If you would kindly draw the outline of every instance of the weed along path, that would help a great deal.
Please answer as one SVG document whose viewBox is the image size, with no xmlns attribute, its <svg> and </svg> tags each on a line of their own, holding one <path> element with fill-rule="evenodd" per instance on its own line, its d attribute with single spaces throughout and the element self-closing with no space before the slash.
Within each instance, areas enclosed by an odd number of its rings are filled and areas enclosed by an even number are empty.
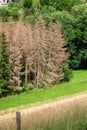
<svg viewBox="0 0 87 130">
<path fill-rule="evenodd" d="M 86 103 L 87 105 L 87 92 L 81 94 L 70 96 L 72 97 L 67 97 L 63 99 L 51 101 L 52 102 L 44 103 L 44 104 L 33 107 L 28 108 L 24 109 L 19 109 L 18 107 L 18 110 L 16 109 L 15 108 L 14 112 L 10 112 L 9 110 L 9 113 L 8 113 L 4 111 L 4 114 L 0 115 L 0 122 L 4 121 L 5 123 L 5 120 L 11 120 L 12 122 L 12 119 L 16 118 L 16 111 L 19 111 L 20 111 L 21 115 L 21 118 L 23 115 L 23 117 L 27 115 L 31 115 L 37 113 L 41 114 L 42 113 L 50 110 L 51 111 L 53 112 L 54 111 L 58 109 L 58 110 L 67 108 L 68 107 L 73 106 L 73 104 L 75 104 L 79 105 L 79 104 L 83 106 L 83 108 Z"/>
</svg>

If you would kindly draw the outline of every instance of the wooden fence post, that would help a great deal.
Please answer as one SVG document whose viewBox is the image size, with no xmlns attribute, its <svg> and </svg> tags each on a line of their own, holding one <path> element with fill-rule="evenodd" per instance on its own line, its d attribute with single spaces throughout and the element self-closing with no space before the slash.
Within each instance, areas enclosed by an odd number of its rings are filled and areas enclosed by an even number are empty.
<svg viewBox="0 0 87 130">
<path fill-rule="evenodd" d="M 21 130 L 21 116 L 20 112 L 16 112 L 16 120 L 17 126 L 17 130 Z"/>
</svg>

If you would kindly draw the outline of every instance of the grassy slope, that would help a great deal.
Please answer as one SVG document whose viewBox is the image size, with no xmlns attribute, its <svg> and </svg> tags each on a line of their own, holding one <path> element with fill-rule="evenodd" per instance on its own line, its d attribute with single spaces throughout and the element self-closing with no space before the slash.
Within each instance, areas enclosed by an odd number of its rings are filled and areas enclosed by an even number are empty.
<svg viewBox="0 0 87 130">
<path fill-rule="evenodd" d="M 20 95 L 12 96 L 5 98 L 0 99 L 0 110 L 4 110 L 10 108 L 19 106 L 24 105 L 25 105 L 33 103 L 40 102 L 51 99 L 55 99 L 62 96 L 66 96 L 74 94 L 81 92 L 87 91 L 87 70 L 83 71 L 77 71 L 73 72 L 73 77 L 69 83 L 63 83 L 59 85 L 57 85 L 51 88 L 41 89 L 37 90 L 29 91 Z"/>
</svg>

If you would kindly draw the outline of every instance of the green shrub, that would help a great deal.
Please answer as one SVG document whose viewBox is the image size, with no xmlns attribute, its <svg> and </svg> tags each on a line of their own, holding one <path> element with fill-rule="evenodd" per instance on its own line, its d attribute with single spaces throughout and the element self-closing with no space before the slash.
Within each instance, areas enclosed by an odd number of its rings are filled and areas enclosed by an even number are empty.
<svg viewBox="0 0 87 130">
<path fill-rule="evenodd" d="M 14 7 L 12 8 L 10 14 L 11 12 L 10 16 L 11 15 L 14 20 L 18 20 L 20 15 L 19 11 L 17 7 Z"/>
<path fill-rule="evenodd" d="M 72 70 L 67 67 L 65 67 L 64 70 L 64 81 L 70 81 L 70 80 L 72 76 Z"/>
<path fill-rule="evenodd" d="M 25 91 L 29 90 L 28 84 L 24 82 L 22 87 L 23 91 Z"/>
<path fill-rule="evenodd" d="M 11 8 L 13 7 L 17 7 L 18 9 L 22 8 L 22 1 L 20 0 L 16 0 L 12 1 L 8 3 L 8 7 L 12 7 Z"/>
<path fill-rule="evenodd" d="M 25 0 L 21 1 L 23 2 L 23 8 L 26 9 L 24 8 L 28 8 L 32 7 L 32 0 Z"/>
<path fill-rule="evenodd" d="M 8 21 L 10 16 L 15 20 L 18 20 L 20 16 L 20 13 L 18 7 L 13 7 L 7 6 L 9 7 L 0 7 L 0 15 L 2 19 L 3 22 L 7 22 Z"/>
<path fill-rule="evenodd" d="M 13 3 L 12 1 L 8 3 L 8 7 L 12 8 L 13 6 L 14 8 L 14 1 Z"/>
<path fill-rule="evenodd" d="M 3 23 L 4 22 L 8 21 L 10 13 L 9 15 L 9 13 L 8 9 L 5 7 L 0 7 L 0 15 L 2 19 Z"/>
</svg>

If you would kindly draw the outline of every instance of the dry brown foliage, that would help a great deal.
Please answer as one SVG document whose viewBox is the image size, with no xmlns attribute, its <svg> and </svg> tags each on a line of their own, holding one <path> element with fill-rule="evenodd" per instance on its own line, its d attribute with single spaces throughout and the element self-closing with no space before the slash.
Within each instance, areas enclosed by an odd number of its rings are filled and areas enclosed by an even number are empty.
<svg viewBox="0 0 87 130">
<path fill-rule="evenodd" d="M 61 28 L 59 23 L 53 25 L 51 22 L 49 25 L 45 25 L 44 21 L 40 18 L 39 18 L 35 24 L 35 26 L 33 27 L 29 24 L 27 24 L 23 23 L 20 19 L 17 23 L 12 22 L 4 23 L 0 22 L 0 34 L 3 30 L 6 33 L 7 39 L 9 43 L 9 49 L 10 57 L 9 62 L 11 66 L 10 73 L 10 78 L 9 80 L 11 84 L 10 88 L 14 88 L 12 89 L 19 87 L 20 89 L 21 84 L 24 82 L 32 86 L 31 82 L 33 82 L 33 86 L 43 87 L 46 86 L 54 84 L 58 82 L 64 78 L 63 65 L 66 64 L 66 61 L 68 57 L 66 53 L 66 48 L 64 48 L 64 41 L 63 36 L 61 32 Z"/>
</svg>

